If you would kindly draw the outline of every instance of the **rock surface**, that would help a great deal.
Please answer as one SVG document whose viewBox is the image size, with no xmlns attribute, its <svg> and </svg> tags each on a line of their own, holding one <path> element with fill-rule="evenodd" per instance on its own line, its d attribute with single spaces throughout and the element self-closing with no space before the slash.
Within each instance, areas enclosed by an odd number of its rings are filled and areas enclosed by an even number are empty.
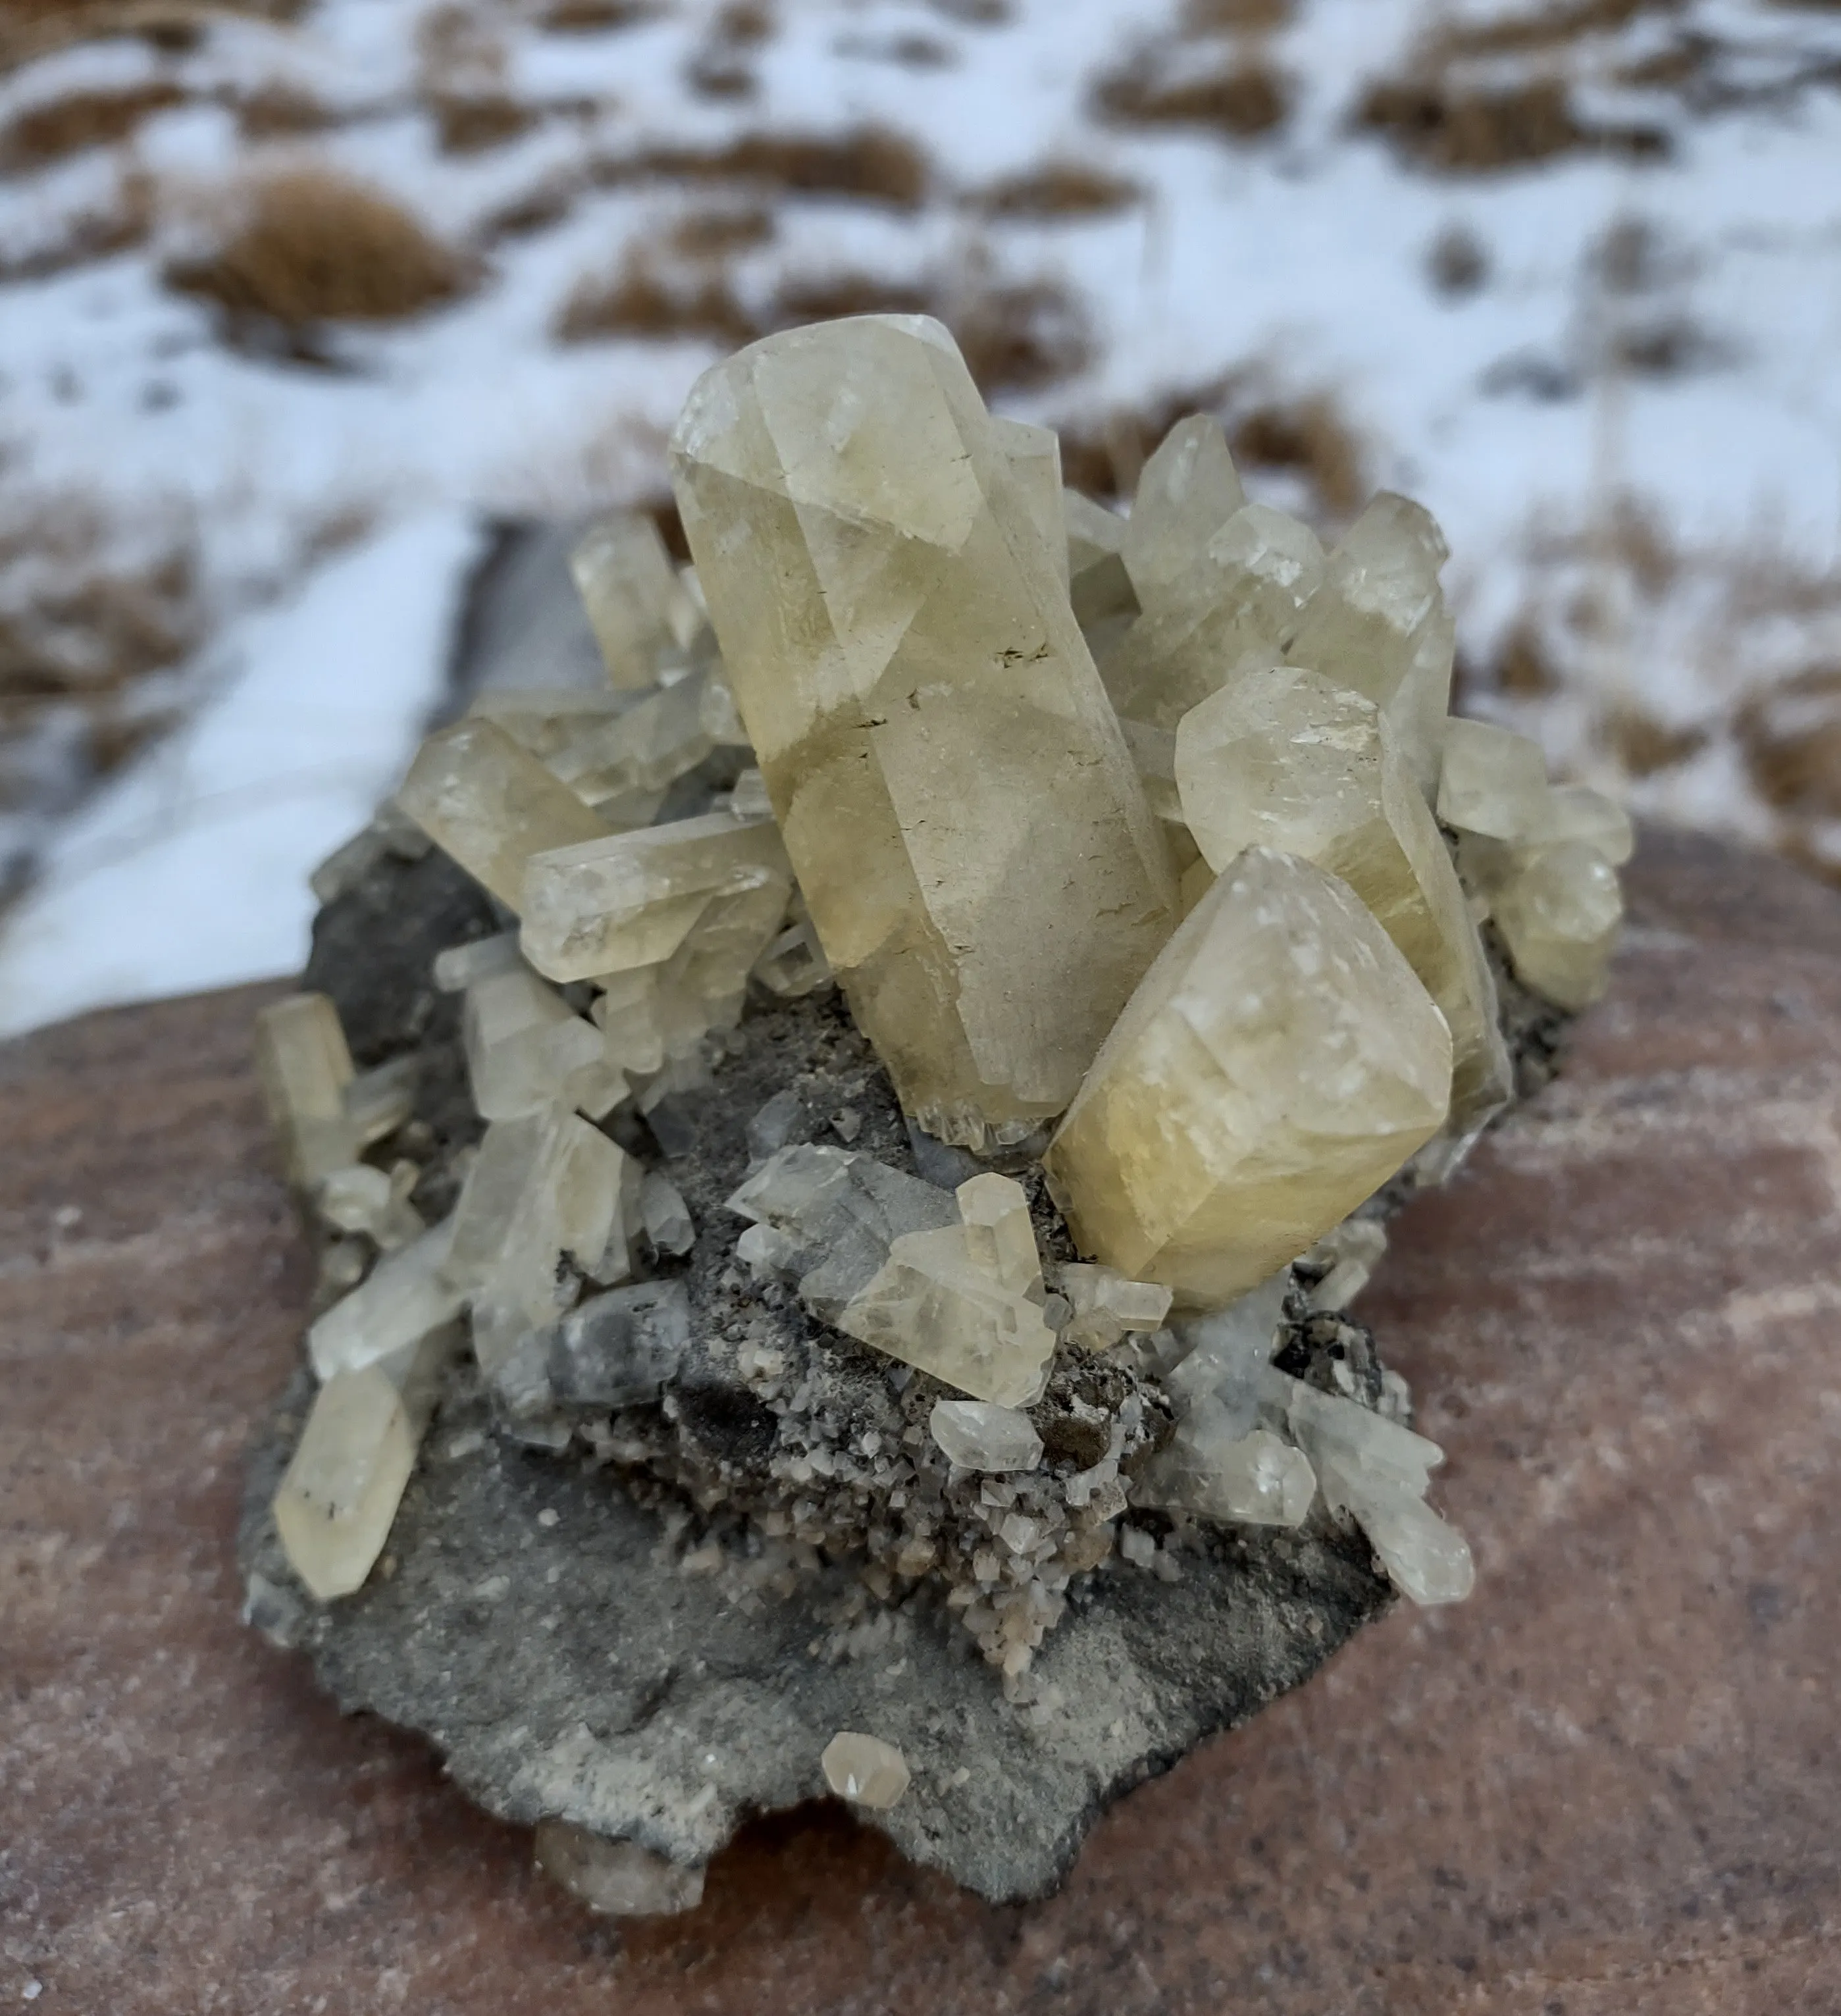
<svg viewBox="0 0 1841 2016">
<path fill-rule="evenodd" d="M 553 2012 L 919 2011 L 1486 2011 L 1492 2016 L 1827 2011 L 1841 2000 L 1841 1768 L 1831 1676 L 1841 1633 L 1834 1327 L 1841 1270 L 1841 901 L 1784 869 L 1692 841 L 1649 841 L 1632 869 L 1632 930 L 1609 997 L 1580 1025 L 1565 1078 L 1479 1154 L 1457 1187 L 1412 1208 L 1364 1304 L 1451 1454 L 1443 1499 L 1476 1546 L 1479 1590 L 1463 1611 L 1396 1615 L 1361 1635 L 1318 1679 L 1122 1803 L 1098 1828 L 1061 1897 L 1027 1907 L 989 1907 L 898 1857 L 830 1806 L 755 1825 L 715 1862 L 698 1910 L 614 1937 L 529 1871 L 530 1837 L 475 1813 L 412 1739 L 333 1712 L 301 1667 L 240 1628 L 230 1555 L 246 1438 L 294 1359 L 310 1273 L 278 1179 L 247 1060 L 251 992 L 93 1018 L 0 1049 L 0 2000 L 121 2012 L 502 2009 L 524 2000 Z"/>
</svg>

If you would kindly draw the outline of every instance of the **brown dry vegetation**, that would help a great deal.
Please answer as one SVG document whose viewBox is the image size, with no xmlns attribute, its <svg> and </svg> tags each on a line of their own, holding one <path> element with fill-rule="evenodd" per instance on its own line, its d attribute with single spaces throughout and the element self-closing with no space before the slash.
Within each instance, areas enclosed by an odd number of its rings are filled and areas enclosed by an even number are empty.
<svg viewBox="0 0 1841 2016">
<path fill-rule="evenodd" d="M 539 26 L 557 33 L 596 33 L 633 26 L 655 18 L 661 10 L 657 0 L 549 0 L 549 4 L 539 7 L 535 17 Z"/>
<path fill-rule="evenodd" d="M 640 178 L 754 184 L 794 195 L 850 196 L 907 209 L 917 207 L 926 198 L 931 175 L 927 160 L 912 142 L 887 128 L 870 126 L 838 136 L 762 132 L 743 135 L 726 146 L 714 148 L 660 147 L 603 163 L 596 178 L 607 183 Z"/>
<path fill-rule="evenodd" d="M 140 697 L 148 675 L 175 665 L 197 646 L 203 626 L 196 537 L 184 513 L 172 513 L 173 534 L 163 552 L 128 565 L 107 559 L 104 527 L 94 507 L 71 496 L 13 499 L 0 535 L 0 744 L 20 743 L 56 711 L 77 708 L 84 722 L 85 768 L 93 775 L 112 769 L 162 724 Z"/>
<path fill-rule="evenodd" d="M 1075 160 L 1052 160 L 988 185 L 967 198 L 969 204 L 989 217 L 1036 220 L 1102 214 L 1124 208 L 1141 200 L 1144 193 L 1140 185 L 1129 179 Z"/>
<path fill-rule="evenodd" d="M 1636 160 L 1662 158 L 1670 150 L 1668 135 L 1659 128 L 1586 123 L 1574 113 L 1569 86 L 1558 77 L 1537 77 L 1515 85 L 1467 87 L 1449 76 L 1435 72 L 1410 79 L 1378 81 L 1363 96 L 1354 117 L 1358 127 L 1387 135 L 1402 153 L 1424 167 L 1446 172 L 1487 172 L 1526 165 L 1574 152 L 1605 153 Z"/>
<path fill-rule="evenodd" d="M 1736 727 L 1749 776 L 1762 797 L 1778 812 L 1796 816 L 1841 820 L 1841 664 L 1814 667 L 1746 701 L 1737 714 Z"/>
<path fill-rule="evenodd" d="M 434 92 L 424 94 L 424 103 L 435 124 L 438 146 L 443 153 L 463 154 L 481 152 L 520 138 L 537 123 L 539 114 L 520 100 L 502 92 Z"/>
<path fill-rule="evenodd" d="M 1274 31 L 1286 24 L 1293 10 L 1293 0 L 1187 0 L 1183 15 L 1183 26 L 1188 34 L 1200 35 L 1223 33 L 1257 34 Z"/>
<path fill-rule="evenodd" d="M 405 319 L 458 296 L 475 277 L 467 262 L 396 203 L 362 182 L 329 170 L 303 167 L 256 178 L 243 193 L 237 220 L 212 252 L 170 264 L 164 275 L 169 285 L 215 302 L 234 322 L 258 320 L 294 331 L 330 320 L 382 322 Z"/>
<path fill-rule="evenodd" d="M 752 248 L 772 240 L 777 225 L 772 210 L 762 203 L 697 208 L 678 217 L 666 235 L 665 243 L 674 255 L 689 259 L 715 258 Z"/>
<path fill-rule="evenodd" d="M 630 251 L 611 279 L 585 278 L 573 291 L 555 323 L 554 334 L 562 342 L 580 342 L 616 337 L 701 339 L 722 344 L 744 343 L 755 333 L 754 325 L 720 272 L 666 265 L 640 248 Z"/>
<path fill-rule="evenodd" d="M 15 172 L 41 167 L 90 147 L 117 143 L 132 134 L 146 116 L 182 103 L 185 94 L 171 81 L 157 81 L 121 91 L 74 92 L 21 112 L 0 132 L 0 167 Z"/>
<path fill-rule="evenodd" d="M 1094 108 L 1101 116 L 1120 124 L 1197 125 L 1236 139 L 1254 139 L 1281 124 L 1290 107 L 1290 81 L 1260 56 L 1245 56 L 1224 68 L 1198 75 L 1187 61 L 1175 70 L 1157 57 L 1147 55 L 1100 81 L 1094 91 Z"/>
<path fill-rule="evenodd" d="M 243 140 L 253 142 L 293 138 L 322 131 L 333 121 L 333 115 L 321 101 L 299 88 L 275 81 L 261 85 L 243 96 L 237 104 L 239 131 Z"/>
<path fill-rule="evenodd" d="M 1320 394 L 1286 401 L 1256 395 L 1244 380 L 1231 378 L 1178 392 L 1148 407 L 1113 413 L 1097 427 L 1077 425 L 1062 430 L 1064 479 L 1072 487 L 1099 498 L 1129 496 L 1145 459 L 1176 421 L 1195 412 L 1213 412 L 1222 417 L 1236 463 L 1245 471 L 1276 470 L 1302 479 L 1310 493 L 1315 516 L 1328 521 L 1348 518 L 1367 500 L 1368 485 L 1361 445 L 1329 397 Z"/>
<path fill-rule="evenodd" d="M 305 0 L 0 0 L 0 73 L 65 48 L 105 36 L 135 34 L 169 52 L 189 50 L 214 22 L 230 16 L 287 22 L 301 12 Z"/>
</svg>

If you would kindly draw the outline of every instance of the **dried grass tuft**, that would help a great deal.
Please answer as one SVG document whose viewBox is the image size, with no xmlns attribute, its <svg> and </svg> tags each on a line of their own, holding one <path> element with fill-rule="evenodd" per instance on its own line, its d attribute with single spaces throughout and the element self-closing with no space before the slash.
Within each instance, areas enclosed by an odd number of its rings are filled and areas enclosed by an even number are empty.
<svg viewBox="0 0 1841 2016">
<path fill-rule="evenodd" d="M 630 251 L 611 279 L 586 278 L 573 290 L 556 322 L 554 333 L 560 342 L 573 343 L 620 337 L 699 339 L 728 345 L 746 342 L 756 333 L 753 323 L 721 273 L 668 265 L 642 248 Z"/>
<path fill-rule="evenodd" d="M 27 171 L 48 165 L 91 147 L 117 144 L 131 135 L 146 117 L 184 102 L 185 93 L 171 81 L 157 81 L 124 90 L 72 92 L 16 114 L 0 135 L 0 166 L 12 172 Z"/>
<path fill-rule="evenodd" d="M 475 278 L 471 265 L 398 204 L 366 184 L 330 170 L 302 167 L 257 177 L 240 193 L 240 217 L 216 248 L 203 256 L 172 262 L 164 275 L 169 286 L 215 302 L 234 321 L 256 320 L 293 331 L 331 321 L 387 322 L 406 319 L 458 297 Z"/>
<path fill-rule="evenodd" d="M 1468 87 L 1446 74 L 1432 74 L 1418 78 L 1376 82 L 1364 93 L 1354 117 L 1357 127 L 1386 135 L 1404 156 L 1424 167 L 1443 172 L 1490 172 L 1525 166 L 1574 153 L 1603 153 L 1633 160 L 1661 160 L 1670 152 L 1670 137 L 1661 128 L 1586 123 L 1575 115 L 1569 85 L 1561 78 L 1546 77 L 1505 85 Z"/>
<path fill-rule="evenodd" d="M 1102 117 L 1122 125 L 1194 125 L 1238 140 L 1255 139 L 1282 124 L 1290 108 L 1291 88 L 1288 79 L 1260 56 L 1245 56 L 1227 67 L 1198 75 L 1189 61 L 1172 68 L 1157 52 L 1141 57 L 1099 81 L 1094 92 L 1095 109 Z"/>
<path fill-rule="evenodd" d="M 928 193 L 931 177 L 928 159 L 911 141 L 884 127 L 866 126 L 837 136 L 762 132 L 744 134 L 726 146 L 711 148 L 659 147 L 604 163 L 596 178 L 607 183 L 651 178 L 690 182 L 730 182 L 769 188 L 788 195 L 852 197 L 908 210 L 920 207 Z"/>
<path fill-rule="evenodd" d="M 1765 802 L 1779 812 L 1796 817 L 1841 821 L 1841 663 L 1815 666 L 1747 700 L 1738 711 L 1735 725 L 1749 778 Z"/>
<path fill-rule="evenodd" d="M 1143 200 L 1142 185 L 1128 178 L 1075 160 L 1050 160 L 987 185 L 967 199 L 971 207 L 993 218 L 1037 220 L 1090 216 L 1114 212 Z"/>
</svg>

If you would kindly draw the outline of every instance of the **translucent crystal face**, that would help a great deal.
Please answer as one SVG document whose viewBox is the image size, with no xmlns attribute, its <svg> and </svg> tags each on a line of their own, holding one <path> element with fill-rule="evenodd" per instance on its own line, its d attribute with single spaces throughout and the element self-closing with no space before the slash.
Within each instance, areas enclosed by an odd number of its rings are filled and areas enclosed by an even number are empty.
<svg viewBox="0 0 1841 2016">
<path fill-rule="evenodd" d="M 695 1298 L 712 1268 L 820 1355 L 878 1353 L 890 1389 L 926 1402 L 901 1432 L 973 1532 L 952 1601 L 1010 1682 L 1060 1614 L 1068 1578 L 1106 1561 L 1129 1502 L 1227 1523 L 1296 1527 L 1318 1500 L 1360 1525 L 1395 1584 L 1418 1602 L 1457 1600 L 1471 1586 L 1468 1549 L 1423 1501 L 1438 1449 L 1378 1409 L 1278 1372 L 1280 1336 L 1335 1323 L 1385 1249 L 1371 1195 L 1417 1154 L 1416 1177 L 1449 1168 L 1510 1089 L 1483 923 L 1523 985 L 1571 1010 L 1604 988 L 1633 836 L 1619 808 L 1583 787 L 1550 787 L 1537 747 L 1493 724 L 1446 720 L 1455 630 L 1438 582 L 1445 542 L 1417 505 L 1383 494 L 1327 556 L 1306 526 L 1245 497 L 1218 422 L 1182 420 L 1146 463 L 1129 517 L 1063 489 L 1054 434 L 987 413 L 948 334 L 926 318 L 869 317 L 780 334 L 723 362 L 697 383 L 672 443 L 672 473 L 697 568 L 676 569 L 650 519 L 622 513 L 589 528 L 571 561 L 608 668 L 606 690 L 494 693 L 423 744 L 393 808 L 319 871 L 325 900 L 438 844 L 520 922 L 435 958 L 431 984 L 456 995 L 473 1111 L 487 1124 L 449 1218 L 427 1226 L 408 1130 L 416 1059 L 357 1072 L 330 999 L 298 994 L 262 1011 L 258 1060 L 294 1185 L 333 1239 L 308 1351 L 322 1388 L 275 1505 L 290 1559 L 322 1600 L 357 1589 L 376 1561 L 415 1458 L 434 1377 L 464 1330 L 501 1431 L 532 1449 L 567 1448 L 571 1407 L 665 1421 L 710 1312 Z M 701 1153 L 679 1095 L 722 1086 L 751 1003 L 794 1026 L 834 976 L 906 1109 L 913 1168 L 808 1139 L 807 1081 L 749 1089 L 733 1130 L 749 1172 L 727 1206 L 747 1226 L 699 1225 L 672 1176 L 615 1140 Z M 676 1908 L 677 1879 L 556 1823 L 545 1852 L 597 1909 Z M 820 1766 L 841 1797 L 885 1809 L 908 1784 L 900 1752 L 872 1734 L 839 1732 Z M 875 1572 L 918 1577 L 960 1545 L 930 1513 Z M 1174 1556 L 1128 1525 L 1124 1562 L 1168 1576 Z M 776 1482 L 805 1492 L 823 1470 L 803 1457 Z M 784 1355 L 740 1341 L 737 1376 Z M 857 1142 L 856 1105 L 831 1124 Z"/>
<path fill-rule="evenodd" d="M 1348 883 L 1407 959 L 1450 1024 L 1454 1048 L 1454 1115 L 1457 1125 L 1468 1128 L 1504 1103 L 1510 1090 L 1510 1064 L 1499 1027 L 1497 993 L 1465 896 L 1431 812 L 1400 758 L 1380 710 L 1369 700 L 1323 675 L 1288 668 L 1248 677 L 1226 687 L 1184 717 L 1176 735 L 1175 771 L 1184 812 L 1205 857 L 1220 869 L 1248 846 L 1265 846 L 1306 859 Z"/>
<path fill-rule="evenodd" d="M 1392 1174 L 1446 1120 L 1451 1087 L 1451 1037 L 1443 1017 L 1403 959 L 1346 885 L 1294 857 L 1253 848 L 1222 874 L 1140 985 L 1087 1078 L 1045 1157 L 1050 1179 L 1081 1247 L 1135 1278 L 1167 1283 L 1181 1300 L 1204 1305 L 1229 1301 L 1297 1256 Z"/>
<path fill-rule="evenodd" d="M 699 382 L 672 442 L 673 480 L 723 655 L 820 943 L 910 1111 L 949 1140 L 1018 1136 L 1066 1106 L 1111 1020 L 1175 921 L 1169 861 L 1071 609 L 1036 507 L 944 332 L 912 318 L 868 318 L 776 337 L 740 353 Z"/>
</svg>

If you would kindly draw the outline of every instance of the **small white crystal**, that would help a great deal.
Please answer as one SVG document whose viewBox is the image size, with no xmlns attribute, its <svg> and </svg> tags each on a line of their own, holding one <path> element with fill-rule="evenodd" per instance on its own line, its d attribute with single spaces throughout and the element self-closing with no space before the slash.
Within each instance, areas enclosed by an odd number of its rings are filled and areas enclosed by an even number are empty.
<svg viewBox="0 0 1841 2016">
<path fill-rule="evenodd" d="M 896 1805 L 906 1791 L 911 1776 L 899 1748 L 872 1736 L 842 1730 L 834 1736 L 822 1753 L 820 1764 L 827 1784 L 834 1794 L 859 1805 L 876 1810 L 887 1810 Z"/>
<path fill-rule="evenodd" d="M 1549 795 L 1544 755 L 1537 743 L 1493 724 L 1454 717 L 1446 723 L 1443 766 L 1437 801 L 1438 816 L 1449 826 L 1519 844 L 1538 840 L 1549 815 Z"/>
<path fill-rule="evenodd" d="M 1153 1332 L 1162 1327 L 1173 1299 L 1172 1289 L 1161 1283 L 1136 1281 L 1111 1268 L 1086 1263 L 1068 1263 L 1057 1270 L 1056 1286 L 1069 1305 L 1069 1315 L 1058 1332 L 1063 1339 L 1094 1350 L 1104 1350 L 1119 1342 L 1128 1332 Z"/>
<path fill-rule="evenodd" d="M 695 1241 L 696 1229 L 680 1191 L 661 1171 L 652 1170 L 644 1172 L 639 1190 L 639 1205 L 642 1229 L 655 1251 L 676 1256 L 689 1252 Z"/>
<path fill-rule="evenodd" d="M 933 1439 L 952 1463 L 964 1469 L 995 1473 L 1030 1471 L 1039 1466 L 1044 1446 L 1029 1416 L 1018 1410 L 980 1402 L 943 1399 L 935 1403 L 928 1419 Z"/>
<path fill-rule="evenodd" d="M 515 930 L 445 949 L 435 956 L 431 974 L 438 990 L 457 993 L 492 975 L 524 969 Z"/>
<path fill-rule="evenodd" d="M 1191 1407 L 1166 1446 L 1147 1465 L 1131 1487 L 1133 1503 L 1190 1511 L 1213 1520 L 1295 1528 L 1308 1515 L 1317 1481 L 1306 1454 L 1263 1427 L 1248 1430 L 1220 1400 L 1206 1399 Z"/>
<path fill-rule="evenodd" d="M 655 524 L 646 513 L 635 512 L 612 514 L 589 527 L 569 556 L 571 571 L 614 686 L 630 689 L 649 686 L 680 646 L 673 626 L 684 593 Z"/>
<path fill-rule="evenodd" d="M 1328 1270 L 1310 1291 L 1310 1307 L 1317 1311 L 1338 1311 L 1348 1307 L 1367 1283 L 1386 1249 L 1388 1240 L 1385 1226 L 1377 1219 L 1350 1218 L 1323 1237 L 1304 1258 L 1307 1262 Z"/>
<path fill-rule="evenodd" d="M 693 1909 L 701 1901 L 705 1879 L 703 1867 L 684 1867 L 630 1841 L 611 1841 L 564 1820 L 539 1820 L 535 1831 L 534 1856 L 538 1867 L 592 1910 L 601 1915 L 622 1917 L 673 1914 Z"/>
<path fill-rule="evenodd" d="M 555 1103 L 575 1104 L 578 1086 L 585 1102 L 606 1110 L 618 1102 L 625 1085 L 607 1064 L 603 1035 L 590 1022 L 575 1013 L 554 990 L 523 967 L 478 978 L 467 989 L 463 1017 L 463 1040 L 475 1109 L 487 1121 L 510 1119 L 539 1111 Z"/>
</svg>

